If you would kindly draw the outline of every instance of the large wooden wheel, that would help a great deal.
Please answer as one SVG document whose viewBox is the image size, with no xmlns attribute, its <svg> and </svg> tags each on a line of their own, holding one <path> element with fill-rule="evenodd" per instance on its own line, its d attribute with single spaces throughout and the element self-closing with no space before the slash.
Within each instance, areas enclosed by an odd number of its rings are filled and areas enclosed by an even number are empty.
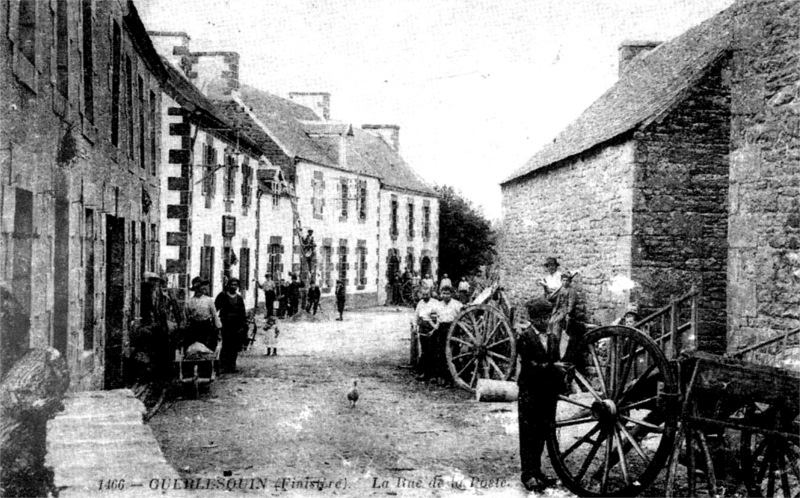
<svg viewBox="0 0 800 498">
<path fill-rule="evenodd" d="M 611 326 L 596 329 L 586 334 L 578 346 L 580 353 L 589 360 L 591 374 L 575 370 L 574 379 L 583 392 L 569 396 L 559 395 L 556 420 L 547 442 L 549 455 L 555 470 L 566 487 L 580 496 L 636 496 L 653 482 L 669 457 L 673 445 L 677 423 L 679 385 L 664 354 L 654 341 L 638 330 L 621 326 Z"/>
<path fill-rule="evenodd" d="M 445 347 L 446 360 L 454 382 L 463 388 L 474 392 L 478 379 L 508 380 L 513 376 L 516 365 L 516 342 L 514 334 L 506 316 L 495 306 L 483 304 L 467 307 L 457 315 L 448 332 Z"/>
<path fill-rule="evenodd" d="M 415 307 L 420 298 L 420 289 L 419 285 L 414 285 L 414 281 L 407 281 L 401 288 L 401 298 L 404 305 L 408 306 Z"/>
<path fill-rule="evenodd" d="M 797 409 L 783 409 L 752 403 L 744 413 L 744 422 L 748 425 L 754 425 L 769 428 L 766 432 L 742 431 L 740 451 L 741 475 L 748 489 L 749 496 L 761 497 L 800 498 L 800 435 L 788 438 L 773 431 L 796 434 L 798 429 L 792 430 L 791 426 L 797 416 Z"/>
</svg>

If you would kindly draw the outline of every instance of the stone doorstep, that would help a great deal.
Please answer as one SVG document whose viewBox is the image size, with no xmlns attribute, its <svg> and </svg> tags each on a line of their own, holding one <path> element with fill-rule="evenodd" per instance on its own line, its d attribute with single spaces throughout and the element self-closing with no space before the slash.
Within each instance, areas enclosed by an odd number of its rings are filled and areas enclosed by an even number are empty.
<svg viewBox="0 0 800 498">
<path fill-rule="evenodd" d="M 72 425 L 81 425 L 85 426 L 90 425 L 119 423 L 134 422 L 143 423 L 143 413 L 128 411 L 110 411 L 102 411 L 94 413 L 69 413 L 58 416 L 48 423 L 54 428 L 63 423 L 67 426 Z"/>
<path fill-rule="evenodd" d="M 148 438 L 153 436 L 151 428 L 140 423 L 126 422 L 128 423 L 81 425 L 83 424 L 62 424 L 49 428 L 48 435 L 48 446 L 63 444 L 73 444 L 83 442 L 91 442 L 97 444 L 106 444 L 129 440 L 133 438 Z"/>
<path fill-rule="evenodd" d="M 67 443 L 48 445 L 48 451 L 52 456 L 52 460 L 57 461 L 59 457 L 66 457 L 61 461 L 67 465 L 71 465 L 72 458 L 89 461 L 100 459 L 98 463 L 102 466 L 104 462 L 113 462 L 118 460 L 105 460 L 110 458 L 117 459 L 125 456 L 125 460 L 156 457 L 156 459 L 164 460 L 159 445 L 154 441 L 147 441 L 135 440 L 131 440 L 108 444 L 98 444 L 94 442 L 84 442 L 71 444 Z"/>
<path fill-rule="evenodd" d="M 66 414 L 73 412 L 83 412 L 89 408 L 103 411 L 116 410 L 122 410 L 136 412 L 144 410 L 144 405 L 137 399 L 71 399 L 67 398 L 64 403 L 65 408 L 63 412 Z"/>
<path fill-rule="evenodd" d="M 54 482 L 57 487 L 65 487 L 89 489 L 99 487 L 99 481 L 106 479 L 123 479 L 130 484 L 142 483 L 146 486 L 153 479 L 176 479 L 181 477 L 173 469 L 166 464 L 133 463 L 132 465 L 99 469 L 95 468 L 66 469 L 54 473 Z"/>
</svg>

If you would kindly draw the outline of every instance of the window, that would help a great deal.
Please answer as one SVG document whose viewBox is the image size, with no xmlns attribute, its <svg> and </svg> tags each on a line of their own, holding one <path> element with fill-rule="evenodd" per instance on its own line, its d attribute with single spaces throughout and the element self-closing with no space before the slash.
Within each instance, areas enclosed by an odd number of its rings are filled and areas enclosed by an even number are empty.
<svg viewBox="0 0 800 498">
<path fill-rule="evenodd" d="M 314 219 L 323 219 L 324 215 L 324 204 L 325 206 L 324 192 L 325 184 L 322 171 L 314 171 L 312 182 L 312 200 L 311 198 Z"/>
<path fill-rule="evenodd" d="M 431 223 L 430 216 L 431 212 L 430 205 L 426 202 L 423 206 L 423 238 L 427 240 L 430 238 L 430 229 Z"/>
<path fill-rule="evenodd" d="M 409 239 L 414 239 L 414 222 L 415 224 L 414 215 L 414 203 L 410 199 L 407 205 L 408 215 L 408 232 L 407 234 Z"/>
<path fill-rule="evenodd" d="M 250 274 L 250 248 L 243 247 L 240 248 L 239 269 L 239 275 L 240 285 L 241 289 L 245 290 L 249 290 Z"/>
<path fill-rule="evenodd" d="M 140 168 L 145 169 L 146 167 L 146 126 L 145 113 L 146 105 L 144 89 L 144 80 L 140 75 L 138 78 L 138 100 L 139 122 L 139 160 Z"/>
<path fill-rule="evenodd" d="M 213 142 L 210 142 L 204 146 L 204 166 L 203 189 L 202 193 L 206 198 L 206 208 L 211 208 L 211 202 L 214 196 L 216 188 L 216 150 L 213 146 Z"/>
<path fill-rule="evenodd" d="M 242 199 L 242 204 L 243 208 L 248 208 L 251 202 L 252 186 L 252 174 L 253 170 L 249 164 L 249 158 L 245 156 L 242 166 L 242 183 L 241 187 Z"/>
<path fill-rule="evenodd" d="M 283 251 L 283 246 L 279 243 L 271 243 L 268 247 L 268 254 L 269 258 L 268 267 L 268 271 L 272 276 L 276 283 L 283 274 L 283 265 L 281 262 Z"/>
<path fill-rule="evenodd" d="M 367 184 L 366 180 L 359 180 L 357 184 L 357 204 L 358 218 L 360 222 L 366 221 L 367 217 Z"/>
<path fill-rule="evenodd" d="M 63 97 L 68 97 L 69 85 L 69 50 L 68 15 L 67 0 L 57 0 L 56 7 L 56 20 L 55 24 L 56 34 L 56 88 Z"/>
<path fill-rule="evenodd" d="M 366 246 L 360 246 L 356 248 L 357 256 L 357 285 L 361 286 L 365 286 L 367 283 L 367 250 Z"/>
<path fill-rule="evenodd" d="M 349 267 L 347 257 L 348 253 L 347 240 L 345 239 L 340 239 L 340 244 L 338 249 L 339 255 L 339 267 L 338 278 L 347 286 L 349 282 L 347 280 L 347 271 Z"/>
<path fill-rule="evenodd" d="M 82 5 L 82 21 L 83 25 L 82 34 L 83 84 L 83 113 L 85 118 L 92 123 L 94 122 L 93 79 L 94 75 L 93 56 L 93 23 L 92 0 L 83 0 Z"/>
<path fill-rule="evenodd" d="M 150 111 L 150 130 L 149 128 L 150 136 L 151 173 L 157 176 L 157 138 L 158 122 L 156 93 L 151 90 L 149 93 L 150 97 L 149 101 Z"/>
<path fill-rule="evenodd" d="M 134 153 L 134 123 L 133 100 L 133 66 L 130 56 L 126 55 L 125 60 L 126 82 L 125 90 L 127 122 L 127 131 L 128 157 L 133 159 Z"/>
<path fill-rule="evenodd" d="M 131 221 L 129 234 L 130 242 L 130 256 L 131 258 L 129 267 L 130 271 L 130 282 L 131 286 L 130 299 L 130 311 L 133 316 L 139 316 L 137 309 L 137 293 L 136 291 L 139 287 L 139 277 L 140 273 L 137 268 L 137 252 L 139 248 L 139 242 L 137 239 L 137 230 L 136 221 Z"/>
<path fill-rule="evenodd" d="M 83 350 L 92 350 L 94 346 L 95 306 L 95 240 L 94 213 L 92 209 L 86 209 L 84 219 L 83 261 L 84 277 L 84 291 Z"/>
<path fill-rule="evenodd" d="M 398 210 L 399 206 L 397 198 L 393 195 L 391 199 L 390 225 L 390 237 L 395 238 L 399 235 L 398 222 Z"/>
<path fill-rule="evenodd" d="M 323 247 L 324 265 L 323 275 L 323 279 L 324 287 L 328 288 L 332 288 L 332 272 L 333 266 L 332 257 L 333 253 L 332 246 L 328 245 Z"/>
<path fill-rule="evenodd" d="M 213 295 L 213 287 L 214 265 L 214 247 L 205 245 L 200 248 L 200 277 L 209 281 L 209 289 L 211 292 L 212 297 Z"/>
<path fill-rule="evenodd" d="M 112 34 L 112 62 L 111 89 L 112 93 L 111 104 L 111 141 L 114 146 L 119 146 L 120 134 L 120 95 L 121 91 L 120 87 L 121 83 L 121 35 L 120 28 L 116 21 L 113 21 Z"/>
<path fill-rule="evenodd" d="M 346 178 L 342 178 L 339 184 L 341 212 L 340 217 L 340 221 L 346 221 L 348 217 L 348 181 Z"/>
<path fill-rule="evenodd" d="M 158 228 L 157 224 L 150 224 L 150 235 L 149 270 L 155 272 L 158 268 L 158 264 L 157 264 L 159 252 Z"/>
<path fill-rule="evenodd" d="M 35 48 L 36 44 L 36 0 L 20 0 L 19 7 L 19 14 L 17 38 L 18 49 L 29 62 L 35 65 L 36 52 Z"/>
<path fill-rule="evenodd" d="M 226 172 L 225 179 L 225 199 L 230 201 L 234 198 L 235 194 L 236 166 L 235 158 L 226 152 L 225 157 Z"/>
</svg>

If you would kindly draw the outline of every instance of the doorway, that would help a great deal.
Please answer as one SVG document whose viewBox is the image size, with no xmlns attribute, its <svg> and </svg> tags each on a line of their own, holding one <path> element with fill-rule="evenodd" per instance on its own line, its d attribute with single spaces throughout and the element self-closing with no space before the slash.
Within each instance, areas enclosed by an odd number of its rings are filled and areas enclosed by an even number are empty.
<svg viewBox="0 0 800 498">
<path fill-rule="evenodd" d="M 122 367 L 124 322 L 125 276 L 125 222 L 124 218 L 107 215 L 106 220 L 106 273 L 105 326 L 106 330 L 105 347 L 105 367 L 104 384 L 106 389 L 113 389 L 123 386 Z"/>
</svg>

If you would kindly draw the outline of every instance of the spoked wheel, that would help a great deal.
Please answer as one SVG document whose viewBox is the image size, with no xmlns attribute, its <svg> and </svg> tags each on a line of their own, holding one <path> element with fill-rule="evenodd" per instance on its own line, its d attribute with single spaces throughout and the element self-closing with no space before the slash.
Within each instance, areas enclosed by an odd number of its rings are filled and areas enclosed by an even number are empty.
<svg viewBox="0 0 800 498">
<path fill-rule="evenodd" d="M 755 497 L 767 497 L 796 498 L 800 497 L 800 434 L 789 438 L 776 434 L 742 431 L 740 452 L 742 467 L 742 476 L 748 489 L 749 495 Z M 745 416 L 745 421 L 782 432 L 798 432 L 790 430 L 791 425 L 798 413 L 789 414 L 787 410 L 778 410 L 753 403 Z"/>
<path fill-rule="evenodd" d="M 579 345 L 579 351 L 589 359 L 591 375 L 575 370 L 574 375 L 582 393 L 559 397 L 556 420 L 547 443 L 553 467 L 566 487 L 580 496 L 636 496 L 655 480 L 670 454 L 675 436 L 678 411 L 677 403 L 678 383 L 663 352 L 652 339 L 636 329 L 619 326 L 597 328 L 586 334 Z"/>
<path fill-rule="evenodd" d="M 413 281 L 408 281 L 402 286 L 401 291 L 401 297 L 404 305 L 414 307 L 420 299 L 419 287 L 414 285 Z"/>
<path fill-rule="evenodd" d="M 448 366 L 453 379 L 460 387 L 472 391 L 476 389 L 478 379 L 508 380 L 513 376 L 516 365 L 516 340 L 506 316 L 496 307 L 489 305 L 469 306 L 459 313 L 453 322 L 447 336 L 445 353 Z"/>
</svg>

